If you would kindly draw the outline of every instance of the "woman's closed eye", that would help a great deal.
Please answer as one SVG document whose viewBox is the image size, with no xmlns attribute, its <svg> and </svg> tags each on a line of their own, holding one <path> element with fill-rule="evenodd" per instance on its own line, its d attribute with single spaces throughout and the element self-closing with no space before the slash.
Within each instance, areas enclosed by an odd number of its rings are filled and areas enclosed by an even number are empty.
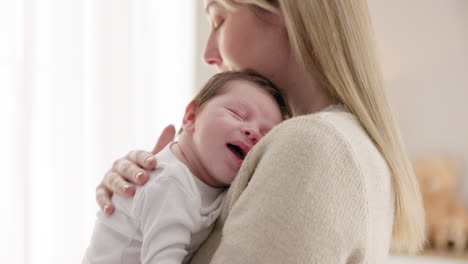
<svg viewBox="0 0 468 264">
<path fill-rule="evenodd" d="M 224 19 L 220 17 L 215 17 L 215 18 L 212 23 L 213 28 L 215 31 L 219 29 L 223 24 L 224 23 Z"/>
<path fill-rule="evenodd" d="M 211 25 L 213 30 L 215 31 L 217 30 L 223 25 L 226 18 L 227 10 L 226 10 L 224 5 L 213 1 L 213 2 L 209 4 L 206 8 L 206 11 L 210 21 L 211 21 Z"/>
</svg>

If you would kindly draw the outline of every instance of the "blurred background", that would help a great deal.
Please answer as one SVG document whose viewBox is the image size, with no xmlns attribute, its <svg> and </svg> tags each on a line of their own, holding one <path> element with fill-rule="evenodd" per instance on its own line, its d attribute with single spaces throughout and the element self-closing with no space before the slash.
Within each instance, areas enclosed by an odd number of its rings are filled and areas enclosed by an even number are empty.
<svg viewBox="0 0 468 264">
<path fill-rule="evenodd" d="M 0 2 L 0 152 L 2 187 L 0 193 L 0 259 L 5 263 L 80 263 L 91 234 L 96 212 L 95 187 L 114 160 L 134 149 L 151 150 L 162 128 L 169 123 L 179 126 L 184 108 L 193 94 L 216 70 L 203 64 L 202 57 L 205 40 L 209 29 L 200 0 L 151 1 L 147 0 L 13 0 Z M 449 156 L 459 164 L 457 194 L 468 206 L 468 116 L 468 0 L 369 0 L 386 85 L 408 150 L 412 159 L 433 155 Z M 454 258 L 393 256 L 390 263 L 468 263 L 465 258 Z"/>
</svg>

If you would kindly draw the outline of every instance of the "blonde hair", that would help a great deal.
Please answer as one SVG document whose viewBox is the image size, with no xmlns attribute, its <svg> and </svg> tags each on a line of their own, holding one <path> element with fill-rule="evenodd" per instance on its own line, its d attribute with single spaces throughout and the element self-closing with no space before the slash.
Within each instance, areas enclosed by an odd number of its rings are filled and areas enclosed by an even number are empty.
<svg viewBox="0 0 468 264">
<path fill-rule="evenodd" d="M 233 9 L 238 4 L 248 4 L 267 11 L 283 15 L 287 29 L 290 42 L 299 63 L 312 77 L 316 79 L 329 94 L 347 106 L 360 122 L 386 161 L 392 173 L 392 182 L 395 196 L 395 207 L 391 251 L 396 252 L 414 252 L 421 249 L 425 241 L 425 227 L 424 210 L 418 184 L 398 130 L 384 89 L 379 66 L 376 59 L 372 28 L 366 0 L 280 0 L 276 1 L 260 0 L 224 0 L 220 2 Z"/>
</svg>

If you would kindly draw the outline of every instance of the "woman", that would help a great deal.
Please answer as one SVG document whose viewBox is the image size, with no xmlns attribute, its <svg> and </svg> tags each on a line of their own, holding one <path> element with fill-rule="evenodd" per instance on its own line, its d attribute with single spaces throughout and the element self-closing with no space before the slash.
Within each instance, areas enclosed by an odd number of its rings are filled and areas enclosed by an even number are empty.
<svg viewBox="0 0 468 264">
<path fill-rule="evenodd" d="M 277 126 L 259 142 L 246 159 L 237 177 L 230 187 L 223 212 L 213 232 L 192 260 L 193 263 L 255 263 L 385 263 L 390 247 L 396 252 L 412 252 L 420 249 L 424 241 L 424 213 L 417 184 L 394 121 L 382 83 L 373 47 L 369 15 L 366 0 L 269 0 L 205 0 L 205 9 L 212 26 L 204 57 L 205 61 L 221 70 L 254 69 L 277 84 L 285 95 L 293 113 L 293 118 Z M 146 182 L 147 176 L 141 168 L 153 169 L 155 163 L 147 152 L 134 151 L 114 164 L 97 190 L 97 200 L 101 207 L 111 214 L 112 208 L 109 198 L 112 192 L 130 196 L 135 188 L 124 180 L 140 184 Z"/>
</svg>

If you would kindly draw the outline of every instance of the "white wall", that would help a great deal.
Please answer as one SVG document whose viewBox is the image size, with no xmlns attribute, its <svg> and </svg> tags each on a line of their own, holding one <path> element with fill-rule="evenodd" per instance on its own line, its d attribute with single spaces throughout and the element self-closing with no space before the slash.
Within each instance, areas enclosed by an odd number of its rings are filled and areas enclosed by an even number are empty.
<svg viewBox="0 0 468 264">
<path fill-rule="evenodd" d="M 195 13 L 196 21 L 196 36 L 195 59 L 195 86 L 197 90 L 202 87 L 207 79 L 212 75 L 216 73 L 215 67 L 211 67 L 204 63 L 203 58 L 203 54 L 205 46 L 206 41 L 210 30 L 210 27 L 204 10 L 203 3 L 205 1 L 196 1 L 196 5 L 195 8 L 197 9 Z"/>
<path fill-rule="evenodd" d="M 461 183 L 458 188 L 468 205 L 468 153 L 468 112 L 468 102 L 464 102 L 468 97 L 468 0 L 369 0 L 370 7 L 385 79 L 390 96 L 408 151 L 413 159 L 429 154 L 440 154 L 452 156 L 461 163 Z M 208 28 L 202 8 L 202 1 L 198 1 L 197 23 L 196 70 L 195 77 L 196 87 L 200 87 L 211 74 L 215 73 L 214 69 L 205 65 L 202 61 L 203 49 L 208 32 Z"/>
<path fill-rule="evenodd" d="M 395 0 L 391 1 L 377 0 L 370 0 L 369 4 L 373 16 L 373 20 L 385 78 L 393 106 L 400 124 L 401 130 L 412 159 L 431 154 L 442 154 L 451 156 L 461 163 L 459 192 L 468 204 L 468 132 L 468 105 L 466 101 L 468 97 L 468 0 Z"/>
</svg>

